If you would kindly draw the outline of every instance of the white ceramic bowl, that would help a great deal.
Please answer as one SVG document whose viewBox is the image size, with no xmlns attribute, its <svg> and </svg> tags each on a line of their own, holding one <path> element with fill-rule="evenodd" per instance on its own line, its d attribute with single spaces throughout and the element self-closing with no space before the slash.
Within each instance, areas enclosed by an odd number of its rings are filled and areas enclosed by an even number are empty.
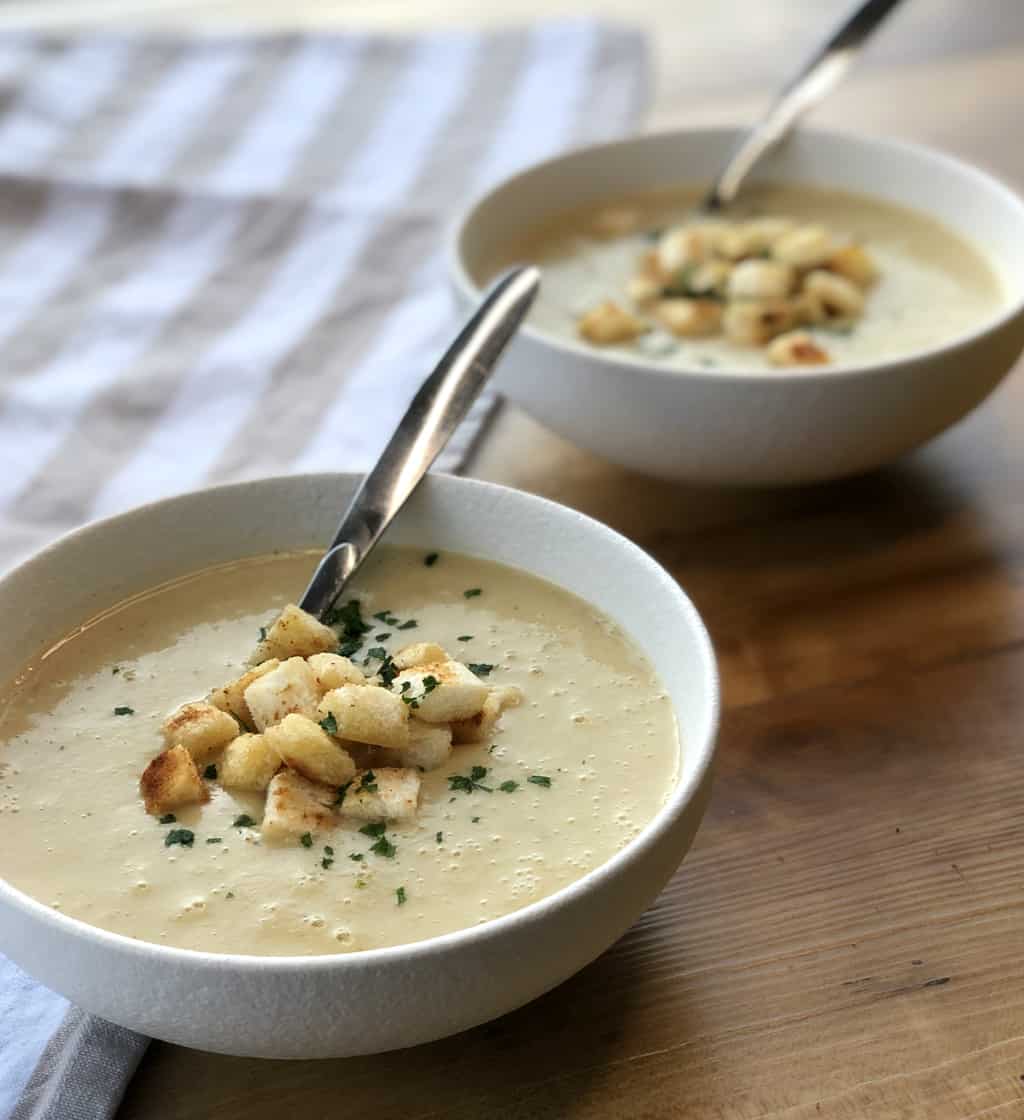
<svg viewBox="0 0 1024 1120">
<path fill-rule="evenodd" d="M 617 856 L 568 887 L 505 918 L 408 946 L 332 956 L 278 958 L 201 953 L 141 942 L 101 930 L 52 910 L 0 880 L 0 949 L 43 982 L 90 1011 L 142 1032 L 180 1044 L 237 1055 L 297 1058 L 343 1056 L 408 1046 L 448 1035 L 508 1012 L 562 982 L 613 943 L 654 899 L 682 859 L 697 829 L 708 796 L 718 712 L 718 682 L 712 648 L 696 610 L 669 575 L 631 542 L 577 512 L 520 492 L 454 477 L 430 476 L 388 534 L 394 542 L 456 550 L 517 566 L 566 587 L 611 616 L 639 641 L 655 663 L 677 713 L 683 749 L 679 782 L 659 815 Z M 76 624 L 125 597 L 204 566 L 273 551 L 324 546 L 358 480 L 352 475 L 319 475 L 267 480 L 196 492 L 138 509 L 70 534 L 0 580 L 0 611 L 7 624 L 0 650 L 0 681 L 10 680 L 26 660 Z"/>
<path fill-rule="evenodd" d="M 909 144 L 802 129 L 767 159 L 754 176 L 784 182 L 843 188 L 880 197 L 929 213 L 974 242 L 997 268 L 1007 292 L 1007 305 L 994 319 L 951 343 L 885 362 L 834 368 L 745 372 L 664 369 L 639 357 L 624 356 L 549 335 L 527 325 L 500 366 L 497 387 L 541 422 L 585 448 L 629 467 L 671 479 L 730 484 L 777 484 L 823 480 L 861 472 L 889 461 L 940 433 L 980 403 L 1006 374 L 1024 347 L 1024 201 L 991 176 L 950 156 Z M 709 181 L 736 140 L 735 129 L 708 129 L 652 135 L 575 151 L 527 170 L 495 188 L 467 211 L 449 243 L 449 272 L 459 300 L 465 307 L 477 301 L 495 250 L 512 244 L 535 225 L 576 206 L 638 190 Z"/>
</svg>

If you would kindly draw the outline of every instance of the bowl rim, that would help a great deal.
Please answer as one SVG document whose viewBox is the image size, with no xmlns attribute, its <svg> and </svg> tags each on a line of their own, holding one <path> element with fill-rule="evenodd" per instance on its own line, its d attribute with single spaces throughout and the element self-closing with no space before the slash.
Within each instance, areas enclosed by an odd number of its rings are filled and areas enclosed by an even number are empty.
<svg viewBox="0 0 1024 1120">
<path fill-rule="evenodd" d="M 881 376 L 944 355 L 954 355 L 967 350 L 1024 315 L 1024 284 L 1018 294 L 991 317 L 946 342 L 891 357 L 825 367 L 743 369 L 691 367 L 666 367 L 642 356 L 602 350 L 548 332 L 527 321 L 519 331 L 531 343 L 591 364 L 596 371 L 642 373 L 664 381 L 683 379 L 711 382 L 728 381 L 753 384 L 802 382 L 813 384 L 849 378 Z M 487 188 L 461 209 L 446 235 L 444 254 L 449 281 L 464 300 L 478 301 L 483 291 L 471 277 L 463 255 L 465 235 L 481 208 L 498 194 L 535 173 L 582 156 L 691 138 L 716 136 L 735 141 L 745 129 L 729 125 L 702 125 L 647 133 L 576 147 L 531 164 Z M 1017 210 L 1024 231 L 1024 196 L 997 175 L 948 151 L 903 138 L 879 137 L 851 130 L 799 127 L 796 137 L 884 150 L 943 167 L 1002 199 L 1011 208 Z M 934 217 L 928 209 L 918 208 L 927 217 Z"/>
<path fill-rule="evenodd" d="M 67 937 L 88 941 L 96 948 L 154 962 L 215 970 L 228 969 L 249 975 L 370 969 L 390 964 L 424 959 L 502 937 L 520 927 L 527 927 L 611 879 L 660 842 L 699 791 L 711 771 L 720 721 L 721 702 L 720 679 L 711 639 L 697 609 L 681 587 L 657 561 L 627 537 L 587 514 L 530 492 L 492 482 L 432 471 L 426 484 L 498 492 L 540 507 L 549 517 L 577 519 L 610 538 L 670 597 L 694 636 L 709 709 L 701 741 L 687 742 L 685 750 L 696 760 L 687 775 L 681 766 L 678 779 L 665 803 L 640 832 L 611 857 L 571 883 L 537 901 L 486 922 L 425 939 L 387 947 L 316 955 L 263 955 L 215 952 L 163 945 L 108 930 L 53 909 L 6 880 L 0 871 L 0 905 L 9 905 Z M 68 543 L 102 535 L 112 525 L 209 494 L 238 494 L 276 484 L 304 485 L 363 478 L 358 472 L 319 472 L 291 475 L 279 475 L 195 489 L 139 505 L 70 530 L 0 574 L 0 586 L 19 573 L 61 551 Z"/>
</svg>

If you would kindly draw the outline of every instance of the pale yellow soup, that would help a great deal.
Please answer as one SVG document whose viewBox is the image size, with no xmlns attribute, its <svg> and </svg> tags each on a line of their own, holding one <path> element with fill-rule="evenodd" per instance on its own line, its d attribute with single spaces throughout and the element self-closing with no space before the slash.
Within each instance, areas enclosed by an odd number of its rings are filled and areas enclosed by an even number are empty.
<svg viewBox="0 0 1024 1120">
<path fill-rule="evenodd" d="M 517 570 L 444 552 L 428 567 L 422 552 L 382 547 L 352 592 L 375 627 L 367 642 L 393 651 L 415 639 L 438 641 L 461 661 L 493 664 L 490 683 L 519 685 L 525 702 L 507 713 L 490 743 L 457 747 L 444 767 L 424 774 L 417 820 L 387 827 L 397 853 L 390 859 L 369 851 L 374 841 L 351 820 L 313 838 L 313 847 L 263 842 L 257 829 L 232 826 L 241 813 L 260 819 L 263 797 L 230 792 L 212 782 L 210 802 L 177 810 L 175 825 L 163 825 L 144 811 L 138 790 L 139 773 L 162 746 L 160 724 L 175 707 L 240 674 L 261 628 L 305 586 L 316 559 L 310 554 L 276 555 L 200 572 L 136 598 L 87 623 L 30 665 L 6 691 L 0 722 L 0 875 L 41 902 L 93 925 L 146 941 L 205 951 L 276 955 L 327 954 L 403 944 L 486 922 L 547 896 L 611 858 L 656 814 L 676 781 L 680 751 L 673 709 L 651 663 L 611 620 L 569 592 Z M 469 773 L 473 765 L 487 767 L 486 790 L 452 791 L 448 776 Z M 171 826 L 194 830 L 193 847 L 164 846 Z M 370 618 L 379 610 L 418 625 L 403 631 Z"/>
<path fill-rule="evenodd" d="M 859 194 L 799 186 L 754 183 L 723 215 L 731 221 L 760 216 L 790 218 L 802 225 L 823 225 L 838 243 L 853 242 L 863 246 L 877 266 L 879 277 L 867 294 L 865 312 L 853 325 L 805 327 L 828 353 L 830 368 L 907 355 L 950 341 L 989 321 L 1008 303 L 998 273 L 980 250 L 934 218 L 883 200 Z M 488 267 L 490 273 L 516 260 L 531 259 L 543 265 L 544 283 L 531 315 L 531 322 L 546 333 L 586 346 L 577 333 L 580 317 L 606 299 L 629 309 L 628 283 L 642 254 L 652 248 L 655 232 L 691 219 L 701 193 L 696 189 L 684 189 L 614 198 L 562 215 L 539 226 L 528 238 L 508 247 Z M 758 370 L 770 368 L 765 348 L 738 345 L 721 336 L 680 339 L 656 324 L 636 340 L 596 348 L 596 352 L 631 356 L 672 369 Z M 600 230 L 602 216 L 611 209 L 635 211 L 639 219 L 634 230 L 622 236 L 608 236 Z"/>
</svg>

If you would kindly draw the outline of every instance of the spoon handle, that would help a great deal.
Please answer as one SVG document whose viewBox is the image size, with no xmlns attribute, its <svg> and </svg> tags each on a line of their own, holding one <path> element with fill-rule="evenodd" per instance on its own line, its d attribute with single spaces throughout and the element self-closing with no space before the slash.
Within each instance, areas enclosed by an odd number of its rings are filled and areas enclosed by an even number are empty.
<svg viewBox="0 0 1024 1120">
<path fill-rule="evenodd" d="M 488 380 L 495 365 L 529 309 L 539 288 L 540 272 L 533 266 L 510 270 L 493 285 L 484 300 L 417 393 L 376 464 L 366 476 L 344 514 L 332 544 L 320 562 L 299 604 L 302 608 L 319 618 L 330 608 L 455 431 Z"/>
<path fill-rule="evenodd" d="M 781 140 L 800 117 L 823 98 L 845 74 L 866 41 L 900 0 L 864 0 L 789 81 L 763 117 L 741 140 L 701 204 L 701 209 L 714 212 L 734 199 L 742 183 L 753 166 L 768 150 Z"/>
</svg>

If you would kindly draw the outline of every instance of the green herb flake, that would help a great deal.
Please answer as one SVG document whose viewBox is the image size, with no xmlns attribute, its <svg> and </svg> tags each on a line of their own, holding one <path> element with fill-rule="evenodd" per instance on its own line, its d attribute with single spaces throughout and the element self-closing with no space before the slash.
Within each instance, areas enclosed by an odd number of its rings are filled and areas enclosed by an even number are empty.
<svg viewBox="0 0 1024 1120">
<path fill-rule="evenodd" d="M 389 610 L 384 610 L 375 613 L 372 617 L 377 620 L 381 621 L 388 625 L 394 625 L 397 621 Z"/>
<path fill-rule="evenodd" d="M 326 845 L 324 847 L 324 854 L 329 857 L 333 857 L 335 853 L 333 847 Z"/>
<path fill-rule="evenodd" d="M 218 776 L 217 766 L 211 763 L 206 766 L 203 772 L 204 779 L 209 780 L 216 780 Z"/>
<path fill-rule="evenodd" d="M 372 660 L 385 660 L 388 656 L 387 650 L 379 646 L 375 646 L 368 650 L 363 664 L 367 664 Z"/>
<path fill-rule="evenodd" d="M 425 555 L 423 562 L 425 566 L 430 567 L 434 566 L 437 562 L 439 558 L 439 552 L 432 552 Z"/>
<path fill-rule="evenodd" d="M 550 777 L 543 775 L 531 775 L 526 779 L 530 783 L 544 787 L 550 787 L 552 783 L 552 779 Z"/>
<path fill-rule="evenodd" d="M 218 837 L 211 837 L 206 839 L 206 844 L 218 844 L 222 843 L 222 838 Z"/>
<path fill-rule="evenodd" d="M 118 664 L 112 667 L 111 672 L 114 676 L 121 672 L 121 668 Z"/>
<path fill-rule="evenodd" d="M 228 891 L 225 895 L 225 900 L 231 900 L 235 898 L 235 895 L 233 891 Z"/>
<path fill-rule="evenodd" d="M 268 632 L 268 628 L 262 625 L 259 629 L 259 639 L 261 642 L 266 640 Z"/>
<path fill-rule="evenodd" d="M 364 861 L 364 856 L 362 853 L 354 852 L 350 853 L 348 858 L 353 861 L 360 862 Z"/>
<path fill-rule="evenodd" d="M 435 843 L 439 844 L 443 843 L 443 832 L 439 831 L 435 835 Z"/>
<path fill-rule="evenodd" d="M 313 838 L 311 833 L 305 832 L 300 837 L 300 844 L 305 848 L 311 848 L 313 845 Z"/>
<path fill-rule="evenodd" d="M 457 640 L 461 642 L 467 642 L 473 640 L 474 635 L 470 635 L 462 635 L 458 636 Z"/>
<path fill-rule="evenodd" d="M 379 642 L 388 640 L 391 636 L 390 632 L 382 632 L 374 635 L 374 640 Z"/>
<path fill-rule="evenodd" d="M 478 790 L 490 793 L 493 789 L 481 783 L 487 774 L 487 768 L 478 765 L 472 767 L 469 775 L 452 775 L 448 778 L 450 790 L 468 793 Z"/>
<path fill-rule="evenodd" d="M 464 598 L 469 599 L 479 597 L 482 593 L 482 589 L 478 587 L 476 588 L 467 589 L 463 592 Z"/>
<path fill-rule="evenodd" d="M 405 890 L 404 886 L 400 886 L 395 893 L 398 906 L 404 905 L 407 900 L 406 890 Z"/>
<path fill-rule="evenodd" d="M 129 706 L 116 706 L 113 710 L 114 716 L 128 716 L 136 714 L 133 708 Z"/>
<path fill-rule="evenodd" d="M 370 851 L 385 858 L 393 858 L 397 850 L 395 846 L 385 835 L 381 835 L 371 847 Z"/>
<path fill-rule="evenodd" d="M 417 628 L 418 624 L 417 620 L 410 619 L 398 625 L 397 629 L 404 631 L 410 629 Z"/>
<path fill-rule="evenodd" d="M 333 865 L 334 861 L 332 858 L 324 856 L 321 860 L 321 866 L 324 870 L 328 870 Z"/>
<path fill-rule="evenodd" d="M 256 826 L 256 822 L 252 817 L 247 814 L 238 815 L 233 822 L 233 827 L 238 828 L 248 828 Z"/>
<path fill-rule="evenodd" d="M 378 837 L 383 835 L 386 830 L 386 822 L 373 822 L 362 826 L 359 830 L 361 834 L 372 837 Z"/>
<path fill-rule="evenodd" d="M 479 822 L 481 818 L 479 816 L 475 816 L 471 818 L 471 823 L 479 823 Z"/>
<path fill-rule="evenodd" d="M 195 839 L 194 832 L 191 830 L 183 828 L 171 829 L 166 835 L 164 842 L 166 847 L 177 845 L 185 847 L 192 847 Z"/>
<path fill-rule="evenodd" d="M 175 813 L 166 813 L 159 818 L 159 824 L 163 825 L 175 823 L 177 819 Z"/>
<path fill-rule="evenodd" d="M 507 780 L 502 782 L 498 788 L 503 792 L 510 793 L 515 792 L 519 787 L 519 783 L 513 780 Z"/>
<path fill-rule="evenodd" d="M 357 638 L 352 640 L 348 640 L 340 644 L 337 651 L 340 656 L 350 658 L 357 654 L 362 647 L 363 642 Z"/>
<path fill-rule="evenodd" d="M 483 678 L 488 677 L 495 666 L 488 663 L 467 663 L 467 667 L 477 676 Z"/>
<path fill-rule="evenodd" d="M 320 727 L 329 735 L 335 735 L 337 732 L 337 722 L 334 714 L 329 712 L 319 723 Z"/>
<path fill-rule="evenodd" d="M 366 770 L 362 777 L 358 792 L 378 793 L 378 786 L 376 780 L 376 776 L 373 770 Z"/>
</svg>

